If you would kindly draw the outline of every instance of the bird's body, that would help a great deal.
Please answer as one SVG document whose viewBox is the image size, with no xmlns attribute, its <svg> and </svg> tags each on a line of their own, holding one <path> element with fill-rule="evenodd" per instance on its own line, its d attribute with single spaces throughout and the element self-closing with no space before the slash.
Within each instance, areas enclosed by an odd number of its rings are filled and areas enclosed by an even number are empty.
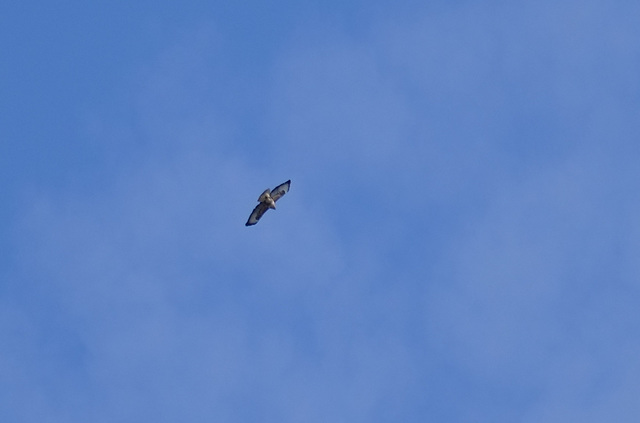
<svg viewBox="0 0 640 423">
<path fill-rule="evenodd" d="M 269 209 L 276 209 L 275 202 L 287 193 L 289 189 L 291 181 L 289 180 L 284 183 L 279 185 L 272 190 L 267 189 L 259 196 L 258 200 L 259 204 L 255 207 L 245 225 L 246 226 L 255 225 L 266 211 Z"/>
<path fill-rule="evenodd" d="M 271 196 L 271 191 L 270 189 L 266 189 L 260 196 L 257 201 L 261 203 L 266 203 L 269 207 L 270 208 L 275 209 L 275 201 Z"/>
</svg>

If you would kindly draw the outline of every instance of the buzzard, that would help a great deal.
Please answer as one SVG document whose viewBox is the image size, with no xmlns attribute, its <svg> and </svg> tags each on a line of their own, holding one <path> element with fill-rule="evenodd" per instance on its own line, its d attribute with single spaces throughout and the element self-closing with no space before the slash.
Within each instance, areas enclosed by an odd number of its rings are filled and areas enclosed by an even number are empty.
<svg viewBox="0 0 640 423">
<path fill-rule="evenodd" d="M 276 209 L 275 202 L 283 196 L 289 191 L 291 180 L 289 180 L 279 185 L 272 190 L 267 189 L 259 196 L 258 200 L 259 204 L 255 207 L 245 225 L 246 226 L 255 225 L 269 208 Z"/>
</svg>

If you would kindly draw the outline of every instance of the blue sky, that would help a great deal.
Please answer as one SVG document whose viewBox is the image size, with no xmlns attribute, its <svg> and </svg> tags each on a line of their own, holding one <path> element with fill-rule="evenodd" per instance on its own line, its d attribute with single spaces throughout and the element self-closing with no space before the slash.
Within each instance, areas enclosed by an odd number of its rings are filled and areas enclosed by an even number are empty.
<svg viewBox="0 0 640 423">
<path fill-rule="evenodd" d="M 4 422 L 399 422 L 636 422 L 640 417 L 640 169 L 640 28 L 640 5 L 633 1 L 399 2 L 381 1 L 167 2 L 51 3 L 34 1 L 5 6 L 0 17 L 0 172 L 0 340 L 0 420 Z M 243 226 L 261 191 L 291 178 L 291 192 L 253 228 Z"/>
</svg>

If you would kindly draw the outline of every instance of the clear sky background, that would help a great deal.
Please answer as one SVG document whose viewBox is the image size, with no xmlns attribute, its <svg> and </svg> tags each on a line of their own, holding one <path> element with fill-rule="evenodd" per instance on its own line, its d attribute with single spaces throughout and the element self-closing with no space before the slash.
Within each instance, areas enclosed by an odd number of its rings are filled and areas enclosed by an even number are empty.
<svg viewBox="0 0 640 423">
<path fill-rule="evenodd" d="M 210 1 L 8 2 L 0 13 L 0 419 L 5 423 L 234 422 L 640 422 L 640 3 L 631 0 L 453 1 Z M 243 226 L 260 192 L 291 178 L 291 192 L 253 228 Z"/>
</svg>

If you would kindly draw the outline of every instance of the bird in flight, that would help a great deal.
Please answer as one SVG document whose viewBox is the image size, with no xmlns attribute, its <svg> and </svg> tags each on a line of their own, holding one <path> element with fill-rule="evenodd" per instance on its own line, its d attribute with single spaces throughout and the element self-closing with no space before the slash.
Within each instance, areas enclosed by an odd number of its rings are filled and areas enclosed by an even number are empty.
<svg viewBox="0 0 640 423">
<path fill-rule="evenodd" d="M 259 196 L 258 200 L 259 204 L 255 207 L 245 225 L 246 226 L 251 226 L 256 224 L 267 210 L 271 208 L 276 210 L 275 202 L 283 196 L 289 191 L 291 180 L 289 180 L 279 185 L 272 190 L 267 189 Z"/>
</svg>

